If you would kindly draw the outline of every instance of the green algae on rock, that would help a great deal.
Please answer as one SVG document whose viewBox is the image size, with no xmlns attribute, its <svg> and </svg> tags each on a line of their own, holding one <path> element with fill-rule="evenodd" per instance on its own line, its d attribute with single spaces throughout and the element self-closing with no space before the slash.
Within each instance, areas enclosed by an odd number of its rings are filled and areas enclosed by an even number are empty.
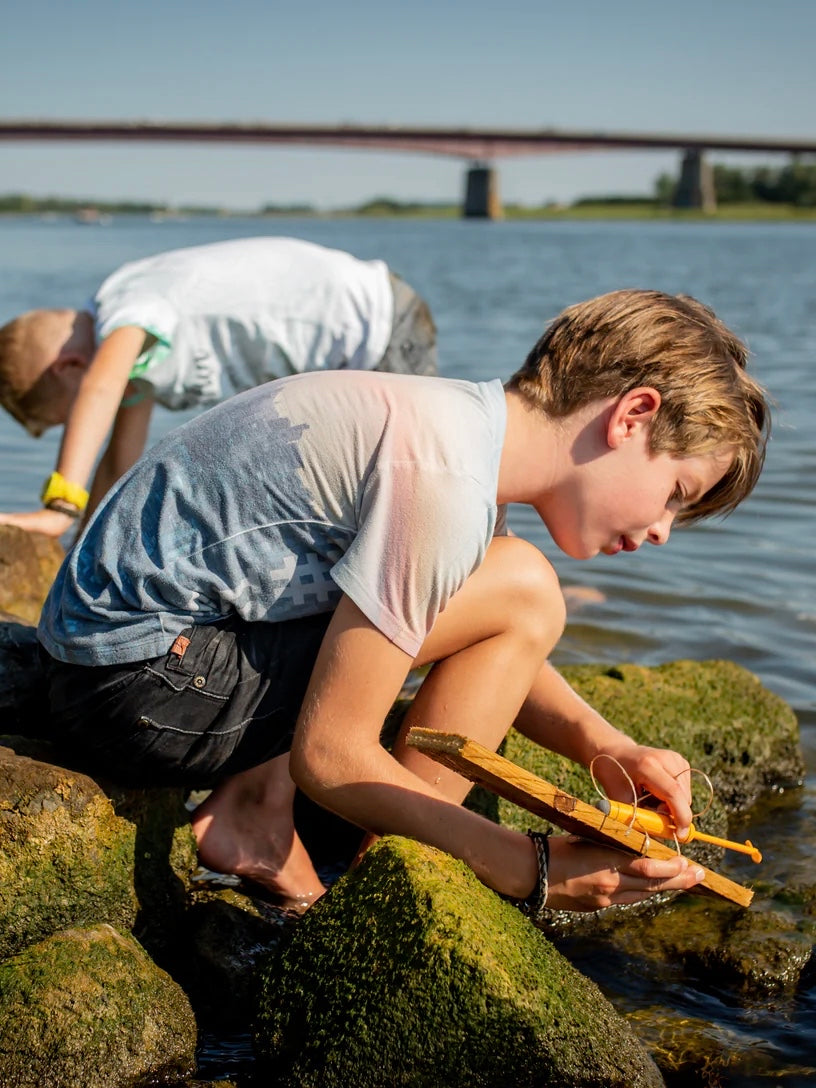
<svg viewBox="0 0 816 1088">
<path fill-rule="evenodd" d="M 106 922 L 128 931 L 136 919 L 137 905 L 133 884 L 134 829 L 115 815 L 109 800 L 97 784 L 84 775 L 21 756 L 0 747 L 0 958 L 13 954 L 67 926 Z"/>
<path fill-rule="evenodd" d="M 175 1082 L 193 1071 L 197 1028 L 187 998 L 171 978 L 153 964 L 132 936 L 123 936 L 106 924 L 88 929 L 68 929 L 28 948 L 25 952 L 0 964 L 0 1084 L 22 1088 L 124 1088 L 137 1084 Z"/>
<path fill-rule="evenodd" d="M 219 888 L 203 883 L 193 894 L 193 902 L 185 918 L 186 933 L 194 975 L 184 981 L 196 1011 L 204 1020 L 216 1022 L 220 1029 L 246 1026 L 254 1015 L 257 1004 L 258 964 L 291 935 L 293 928 L 300 923 L 297 915 L 229 888 Z"/>
<path fill-rule="evenodd" d="M 807 918 L 798 919 L 780 903 L 766 903 L 762 909 L 737 911 L 729 904 L 696 897 L 680 896 L 649 914 L 619 913 L 609 910 L 595 916 L 590 942 L 599 956 L 615 948 L 625 954 L 636 948 L 640 969 L 655 973 L 661 964 L 679 964 L 687 974 L 696 979 L 696 988 L 729 992 L 731 1000 L 746 1004 L 761 1004 L 768 996 L 794 991 L 811 960 L 816 934 L 816 926 Z M 585 931 L 581 936 L 585 947 L 590 943 Z"/>
<path fill-rule="evenodd" d="M 574 689 L 603 716 L 640 743 L 674 749 L 685 755 L 692 765 L 710 776 L 715 792 L 715 803 L 699 826 L 712 834 L 725 835 L 726 815 L 750 807 L 766 789 L 801 783 L 805 772 L 795 713 L 783 700 L 763 686 L 754 674 L 729 661 L 679 661 L 653 667 L 584 665 L 567 667 L 560 670 Z M 590 803 L 596 794 L 587 770 L 533 743 L 512 729 L 501 750 L 505 757 Z M 474 789 L 467 804 L 501 822 L 520 830 L 543 823 L 509 802 Z M 684 852 L 708 864 L 722 852 L 707 860 L 699 844 L 691 844 Z"/>
<path fill-rule="evenodd" d="M 396 1088 L 496 1088 L 510 1084 L 517 1088 L 558 1084 L 562 1088 L 636 1088 L 662 1085 L 662 1078 L 642 1045 L 593 983 L 576 971 L 520 913 L 480 883 L 466 865 L 426 845 L 390 836 L 374 845 L 356 870 L 341 879 L 302 919 L 288 944 L 264 971 L 255 1040 L 258 1053 L 268 1064 L 270 1084 L 303 1088 Z"/>
</svg>

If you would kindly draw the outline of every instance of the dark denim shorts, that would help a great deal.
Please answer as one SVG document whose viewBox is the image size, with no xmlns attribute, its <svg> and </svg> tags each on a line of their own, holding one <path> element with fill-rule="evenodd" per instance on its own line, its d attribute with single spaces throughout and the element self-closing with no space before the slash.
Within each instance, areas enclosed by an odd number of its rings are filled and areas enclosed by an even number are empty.
<svg viewBox="0 0 816 1088">
<path fill-rule="evenodd" d="M 275 624 L 245 624 L 234 619 L 185 629 L 164 657 L 122 665 L 94 667 L 58 662 L 43 652 L 55 741 L 69 753 L 74 763 L 123 785 L 142 786 L 173 785 L 203 788 L 288 751 L 308 683 L 331 613 Z"/>
</svg>

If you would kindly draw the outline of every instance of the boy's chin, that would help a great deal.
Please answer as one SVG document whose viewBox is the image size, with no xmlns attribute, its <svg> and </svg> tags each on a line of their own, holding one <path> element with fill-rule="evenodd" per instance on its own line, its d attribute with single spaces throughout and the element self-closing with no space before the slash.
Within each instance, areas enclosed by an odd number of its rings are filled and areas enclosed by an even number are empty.
<svg viewBox="0 0 816 1088">
<path fill-rule="evenodd" d="M 585 560 L 593 558 L 599 554 L 601 550 L 599 547 L 589 545 L 583 541 L 567 540 L 553 538 L 556 544 L 562 552 L 570 558 L 576 560 Z"/>
</svg>

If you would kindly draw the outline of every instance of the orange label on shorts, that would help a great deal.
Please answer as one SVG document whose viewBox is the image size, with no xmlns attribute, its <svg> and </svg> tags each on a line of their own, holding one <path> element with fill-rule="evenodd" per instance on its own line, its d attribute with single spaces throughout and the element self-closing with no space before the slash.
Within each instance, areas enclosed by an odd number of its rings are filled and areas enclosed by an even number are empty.
<svg viewBox="0 0 816 1088">
<path fill-rule="evenodd" d="M 182 659 L 190 643 L 190 638 L 179 634 L 176 638 L 171 648 L 170 652 Z"/>
</svg>

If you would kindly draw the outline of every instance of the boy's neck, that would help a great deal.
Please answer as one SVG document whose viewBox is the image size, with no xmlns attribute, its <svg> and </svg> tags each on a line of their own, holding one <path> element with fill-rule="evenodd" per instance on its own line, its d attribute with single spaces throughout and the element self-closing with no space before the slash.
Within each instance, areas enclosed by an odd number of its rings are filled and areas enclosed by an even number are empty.
<svg viewBox="0 0 816 1088">
<path fill-rule="evenodd" d="M 506 389 L 507 423 L 499 471 L 497 500 L 500 504 L 510 502 L 526 503 L 550 485 L 558 473 L 556 439 L 557 422 L 548 418 L 543 412 L 531 405 L 517 392 Z"/>
<path fill-rule="evenodd" d="M 63 342 L 64 349 L 77 352 L 90 361 L 96 349 L 96 340 L 93 316 L 88 310 L 66 310 L 65 315 L 65 338 Z"/>
<path fill-rule="evenodd" d="M 497 502 L 538 503 L 546 493 L 564 484 L 579 467 L 606 451 L 605 436 L 610 406 L 614 400 L 589 404 L 565 417 L 556 419 L 547 416 L 544 411 L 532 405 L 516 391 L 506 389 L 507 425 L 500 466 L 497 494 Z"/>
</svg>

